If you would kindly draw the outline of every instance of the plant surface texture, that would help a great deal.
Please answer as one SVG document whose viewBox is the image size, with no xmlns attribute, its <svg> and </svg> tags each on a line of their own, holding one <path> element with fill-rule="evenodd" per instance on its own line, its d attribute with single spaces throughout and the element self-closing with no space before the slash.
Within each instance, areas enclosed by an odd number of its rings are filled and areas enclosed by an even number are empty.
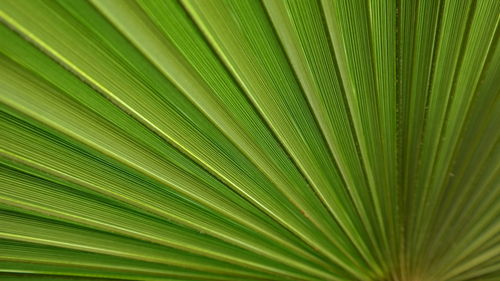
<svg viewBox="0 0 500 281">
<path fill-rule="evenodd" d="M 500 280 L 500 0 L 0 0 L 0 281 L 133 280 L 140 281 L 437 281 Z"/>
</svg>

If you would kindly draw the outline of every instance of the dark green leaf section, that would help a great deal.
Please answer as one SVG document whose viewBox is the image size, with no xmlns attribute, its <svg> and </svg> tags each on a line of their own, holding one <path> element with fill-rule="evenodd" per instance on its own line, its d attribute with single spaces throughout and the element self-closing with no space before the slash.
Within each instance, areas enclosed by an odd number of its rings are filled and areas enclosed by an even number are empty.
<svg viewBox="0 0 500 281">
<path fill-rule="evenodd" d="M 497 280 L 500 268 L 500 168 L 499 131 L 500 55 L 499 39 L 500 1 L 493 0 L 334 0 L 0 0 L 0 239 L 0 280 L 385 280 L 412 281 Z"/>
</svg>

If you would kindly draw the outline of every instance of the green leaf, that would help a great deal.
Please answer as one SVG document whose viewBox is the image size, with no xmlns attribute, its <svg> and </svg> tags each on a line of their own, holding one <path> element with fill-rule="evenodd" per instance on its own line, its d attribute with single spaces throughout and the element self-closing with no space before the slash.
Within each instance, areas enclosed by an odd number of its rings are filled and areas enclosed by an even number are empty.
<svg viewBox="0 0 500 281">
<path fill-rule="evenodd" d="M 382 280 L 407 281 L 494 280 L 500 276 L 500 161 L 498 117 L 500 113 L 500 53 L 499 40 L 500 2 L 495 0 L 261 0 L 0 0 L 0 259 L 0 277 L 4 280 Z"/>
</svg>

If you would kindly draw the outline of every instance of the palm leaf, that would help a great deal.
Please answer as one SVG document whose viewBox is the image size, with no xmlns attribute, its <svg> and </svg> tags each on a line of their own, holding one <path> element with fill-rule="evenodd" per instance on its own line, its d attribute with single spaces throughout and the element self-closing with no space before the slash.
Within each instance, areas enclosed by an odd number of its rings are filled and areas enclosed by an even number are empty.
<svg viewBox="0 0 500 281">
<path fill-rule="evenodd" d="M 0 5 L 0 207 L 0 275 L 3 280 L 396 280 L 400 281 L 495 280 L 500 278 L 500 170 L 499 129 L 500 57 L 499 36 L 500 2 L 495 0 L 393 0 L 389 1 L 333 0 L 1 0 Z"/>
</svg>

